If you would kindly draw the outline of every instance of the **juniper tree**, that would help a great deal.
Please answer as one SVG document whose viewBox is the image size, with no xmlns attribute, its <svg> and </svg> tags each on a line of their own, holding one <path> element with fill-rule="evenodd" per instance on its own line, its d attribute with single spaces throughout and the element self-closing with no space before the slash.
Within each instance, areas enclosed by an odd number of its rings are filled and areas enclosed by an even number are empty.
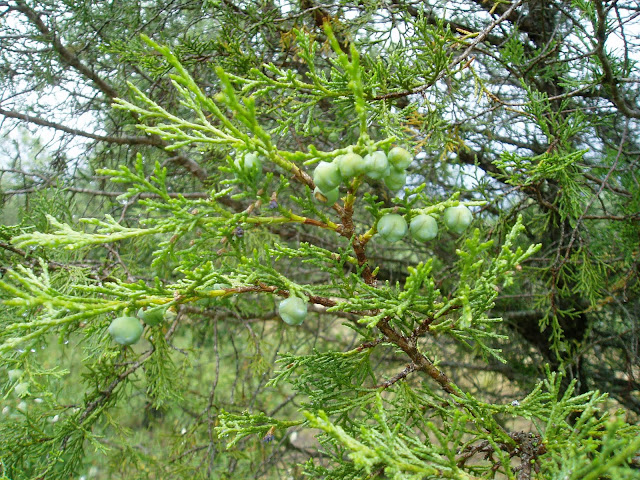
<svg viewBox="0 0 640 480">
<path fill-rule="evenodd" d="M 313 4 L 205 2 L 201 4 L 114 2 L 103 6 L 24 1 L 2 2 L 5 95 L 0 103 L 3 116 L 97 141 L 74 163 L 51 147 L 48 170 L 20 163 L 23 145 L 5 172 L 6 218 L 21 218 L 2 227 L 2 329 L 0 333 L 5 405 L 0 434 L 3 474 L 8 478 L 63 478 L 83 474 L 99 477 L 292 478 L 637 478 L 637 333 L 638 185 L 636 174 L 637 79 L 633 76 L 637 37 L 633 2 L 578 2 L 418 2 Z M 91 110 L 97 130 L 47 115 L 52 103 L 22 107 L 32 90 L 73 91 L 69 115 Z"/>
</svg>

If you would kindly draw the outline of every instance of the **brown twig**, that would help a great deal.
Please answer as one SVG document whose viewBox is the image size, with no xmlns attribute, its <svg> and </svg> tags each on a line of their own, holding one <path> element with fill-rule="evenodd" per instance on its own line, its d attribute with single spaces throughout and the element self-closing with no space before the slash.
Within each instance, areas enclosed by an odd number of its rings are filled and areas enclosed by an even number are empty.
<svg viewBox="0 0 640 480">
<path fill-rule="evenodd" d="M 374 386 L 373 388 L 376 389 L 382 388 L 385 389 L 389 387 L 399 381 L 407 377 L 410 373 L 414 372 L 418 367 L 413 362 L 408 364 L 403 370 L 394 376 L 390 379 Z"/>
</svg>

